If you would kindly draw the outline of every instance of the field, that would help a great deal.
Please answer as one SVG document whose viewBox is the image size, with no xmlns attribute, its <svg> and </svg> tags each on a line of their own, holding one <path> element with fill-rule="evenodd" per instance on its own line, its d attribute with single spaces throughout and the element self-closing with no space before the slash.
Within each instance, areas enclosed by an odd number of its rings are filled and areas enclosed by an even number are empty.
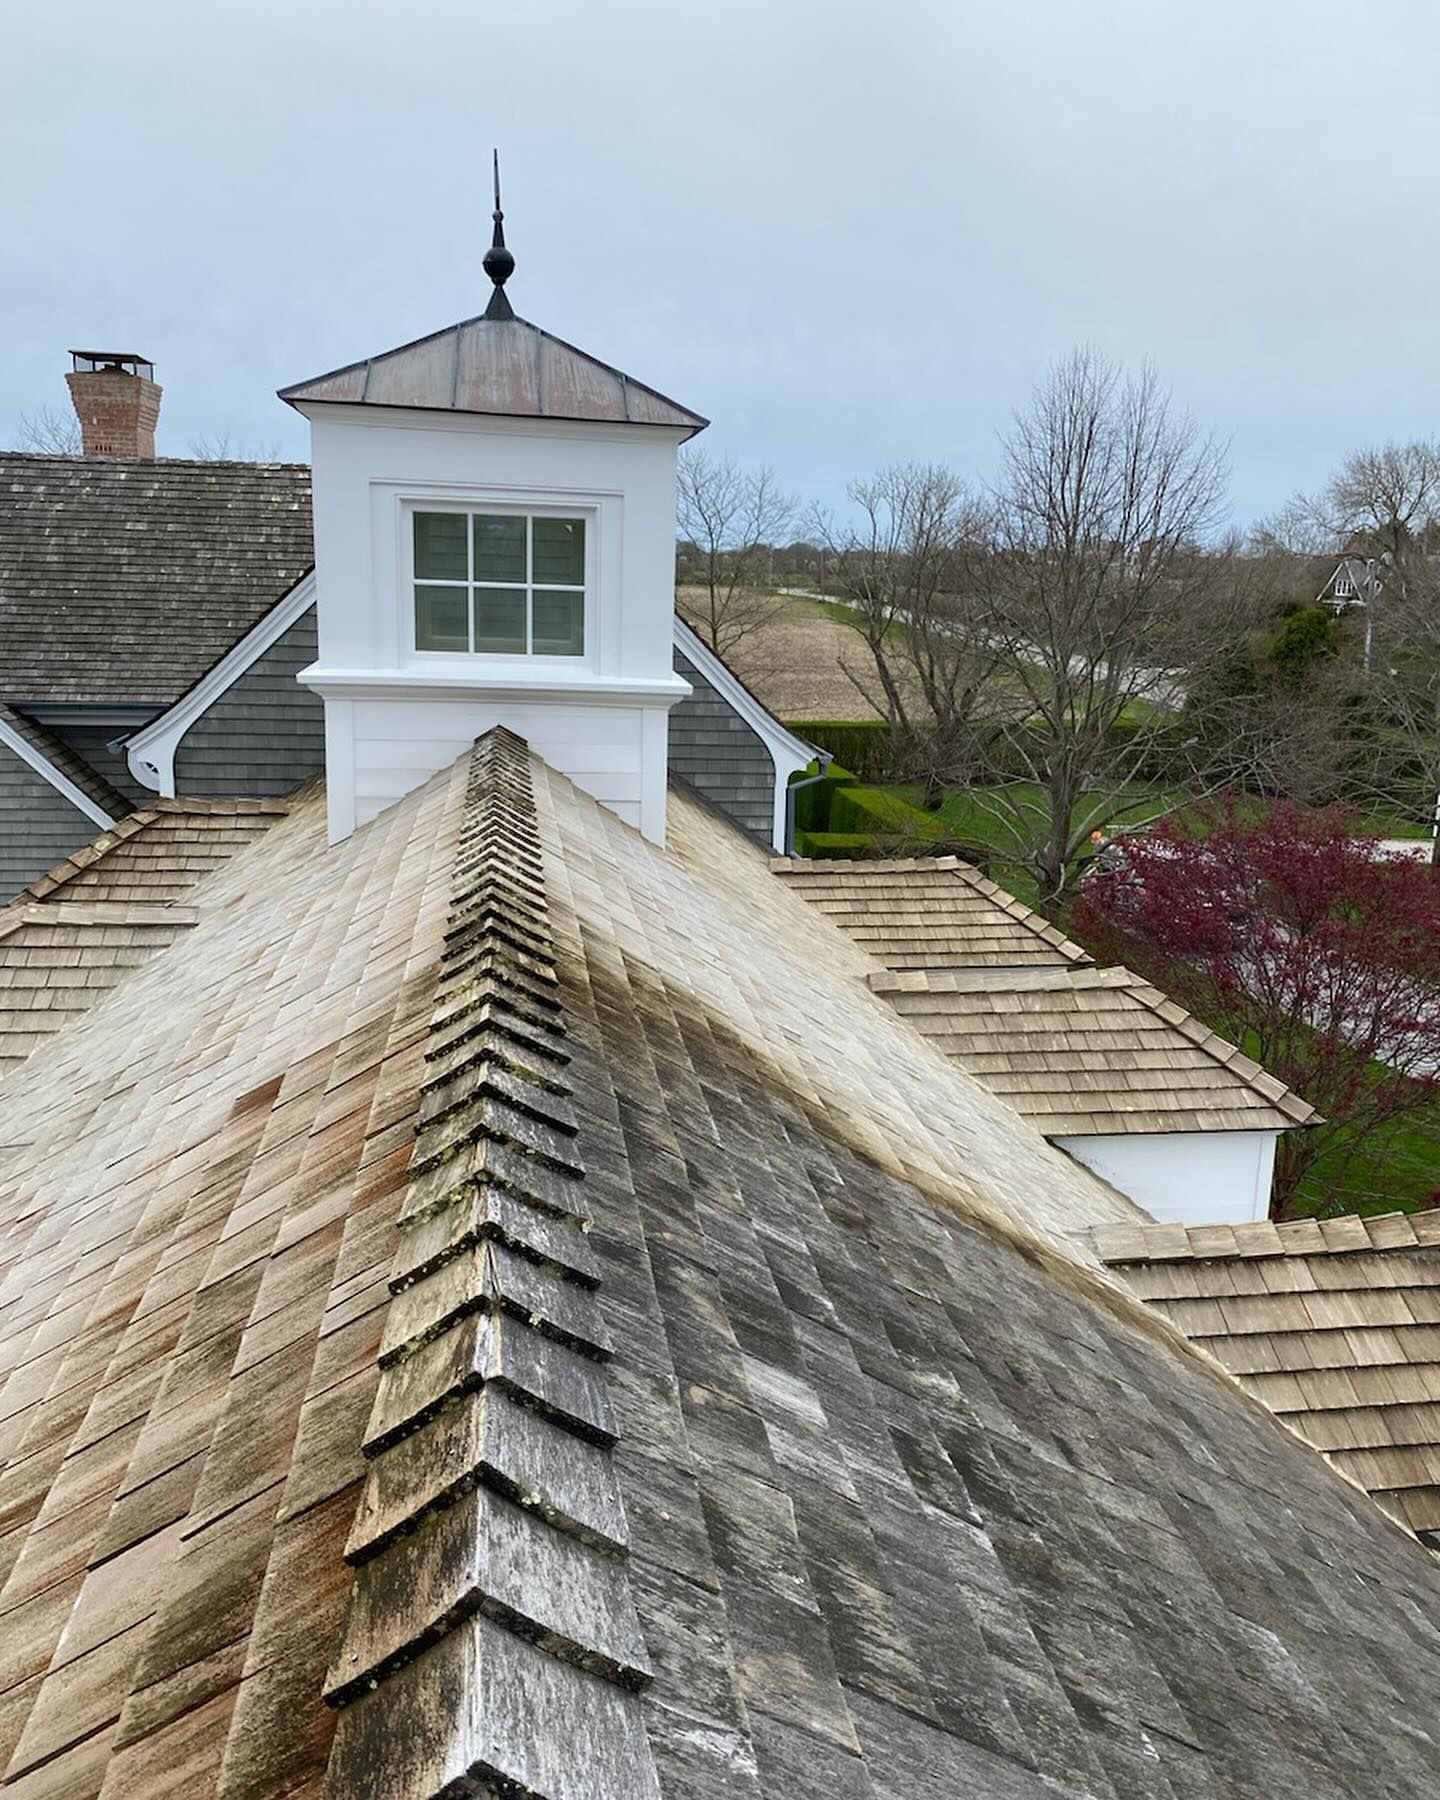
<svg viewBox="0 0 1440 1800">
<path fill-rule="evenodd" d="M 772 712 L 782 719 L 873 719 L 883 715 L 845 670 L 852 669 L 869 690 L 875 687 L 873 663 L 863 639 L 844 621 L 849 610 L 834 604 L 787 597 L 767 624 L 733 650 L 729 659 L 739 675 Z M 676 597 L 683 615 L 694 601 L 691 590 L 681 588 Z"/>
</svg>

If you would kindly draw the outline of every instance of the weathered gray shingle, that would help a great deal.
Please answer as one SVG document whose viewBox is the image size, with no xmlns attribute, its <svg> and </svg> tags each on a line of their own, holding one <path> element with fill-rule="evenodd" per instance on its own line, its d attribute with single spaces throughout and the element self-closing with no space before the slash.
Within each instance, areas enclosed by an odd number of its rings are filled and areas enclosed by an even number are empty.
<svg viewBox="0 0 1440 1800">
<path fill-rule="evenodd" d="M 153 702 L 158 710 L 180 696 L 295 583 L 312 563 L 310 469 L 303 465 L 52 457 L 4 452 L 0 459 L 0 702 Z"/>
<path fill-rule="evenodd" d="M 495 1791 L 561 1800 L 958 1800 L 1254 1800 L 1431 1800 L 1440 1764 L 1431 1704 L 1440 1675 L 1440 1566 L 1064 1237 L 1134 1212 L 933 1051 L 864 987 L 865 957 L 769 873 L 766 857 L 693 800 L 674 799 L 669 854 L 533 761 L 537 855 L 506 825 L 457 856 L 468 770 L 451 769 L 333 848 L 315 795 L 210 878 L 216 909 L 7 1082 L 0 1152 L 0 1602 L 0 1755 L 15 1791 L 318 1796 L 333 1755 L 357 1800 Z M 526 1155 L 518 1126 L 417 1171 L 411 1153 L 430 1064 L 468 1040 L 485 1068 L 499 1017 L 551 1046 L 584 1176 Z M 595 1301 L 611 1351 L 523 1306 L 478 1306 L 382 1370 L 385 1324 L 416 1267 L 396 1244 L 456 1207 L 456 1257 L 501 1250 Z M 358 1659 L 381 1683 L 337 1717 L 321 1698 L 360 1577 L 344 1559 L 374 1467 L 401 1457 L 381 1510 L 424 1498 L 420 1532 L 355 1541 L 363 1574 L 397 1550 L 402 1579 L 364 1591 Z M 481 960 L 438 994 L 457 871 L 479 910 L 544 906 L 557 979 Z M 584 1271 L 480 1228 L 470 1202 L 490 1184 L 522 1203 L 528 1184 L 552 1225 L 583 1188 L 595 1262 Z M 514 1497 L 536 1445 L 485 1418 L 487 1384 L 578 1448 L 539 1519 Z M 480 1452 L 488 1479 L 434 1512 L 427 1476 Z M 585 1479 L 599 1448 L 619 1482 L 626 1555 L 605 1483 Z M 486 859 L 503 844 L 516 868 L 492 886 Z"/>
</svg>

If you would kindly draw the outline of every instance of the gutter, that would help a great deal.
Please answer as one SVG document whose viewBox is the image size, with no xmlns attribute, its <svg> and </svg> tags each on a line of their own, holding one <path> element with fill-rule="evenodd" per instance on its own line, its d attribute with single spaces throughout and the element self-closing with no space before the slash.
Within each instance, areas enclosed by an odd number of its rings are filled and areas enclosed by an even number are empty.
<svg viewBox="0 0 1440 1800">
<path fill-rule="evenodd" d="M 800 789 L 816 784 L 825 778 L 834 759 L 833 754 L 816 747 L 816 757 L 819 764 L 819 773 L 790 783 L 786 790 L 785 813 L 784 855 L 793 859 L 794 855 L 795 819 L 795 796 Z"/>
</svg>

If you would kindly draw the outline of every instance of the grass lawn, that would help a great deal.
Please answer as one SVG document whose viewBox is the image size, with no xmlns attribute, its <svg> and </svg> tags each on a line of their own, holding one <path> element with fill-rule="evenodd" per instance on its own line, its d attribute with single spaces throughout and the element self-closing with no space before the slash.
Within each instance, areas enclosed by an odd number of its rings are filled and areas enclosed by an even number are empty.
<svg viewBox="0 0 1440 1800">
<path fill-rule="evenodd" d="M 1002 860 L 1017 848 L 1013 824 L 997 803 L 1002 795 L 1015 806 L 1039 808 L 1042 796 L 1038 785 L 1027 783 L 1015 783 L 996 789 L 955 789 L 948 793 L 939 815 L 951 833 L 969 842 L 988 847 Z M 1107 830 L 1139 826 L 1183 804 L 1184 794 L 1147 785 L 1136 785 L 1124 791 L 1123 804 L 1118 814 L 1107 822 Z M 1365 816 L 1366 828 L 1385 837 L 1419 839 L 1428 836 L 1428 828 L 1378 814 Z M 923 806 L 924 792 L 920 783 L 899 785 L 894 790 L 914 806 Z M 1088 792 L 1083 799 L 1089 805 L 1101 796 Z M 1264 803 L 1257 800 L 1253 803 L 1257 809 Z"/>
<path fill-rule="evenodd" d="M 1297 1211 L 1326 1213 L 1347 1212 L 1366 1214 L 1415 1210 L 1440 1200 L 1440 1098 L 1373 1135 L 1350 1156 L 1340 1147 L 1320 1159 L 1300 1186 Z"/>
</svg>

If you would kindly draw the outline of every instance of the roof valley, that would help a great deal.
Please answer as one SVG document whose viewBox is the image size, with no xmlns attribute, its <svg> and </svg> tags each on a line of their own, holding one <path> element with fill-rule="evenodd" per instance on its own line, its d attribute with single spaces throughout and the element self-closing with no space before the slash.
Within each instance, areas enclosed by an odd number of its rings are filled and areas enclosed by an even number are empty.
<svg viewBox="0 0 1440 1800">
<path fill-rule="evenodd" d="M 357 1571 L 341 1644 L 326 1684 L 326 1700 L 342 1709 L 325 1790 L 338 1798 L 367 1790 L 381 1768 L 388 1794 L 421 1800 L 478 1780 L 542 1800 L 601 1792 L 618 1800 L 657 1800 L 659 1790 L 637 1697 L 652 1675 L 628 1582 L 628 1530 L 611 1456 L 615 1435 L 604 1368 L 612 1350 L 594 1292 L 599 1279 L 566 1066 L 568 1062 L 526 746 L 499 727 L 477 742 L 469 777 L 440 986 L 433 1014 L 409 1190 L 401 1213 L 375 1405 L 364 1437 L 368 1470 L 345 1555 Z M 435 1695 L 455 1696 L 436 1718 Z"/>
</svg>

